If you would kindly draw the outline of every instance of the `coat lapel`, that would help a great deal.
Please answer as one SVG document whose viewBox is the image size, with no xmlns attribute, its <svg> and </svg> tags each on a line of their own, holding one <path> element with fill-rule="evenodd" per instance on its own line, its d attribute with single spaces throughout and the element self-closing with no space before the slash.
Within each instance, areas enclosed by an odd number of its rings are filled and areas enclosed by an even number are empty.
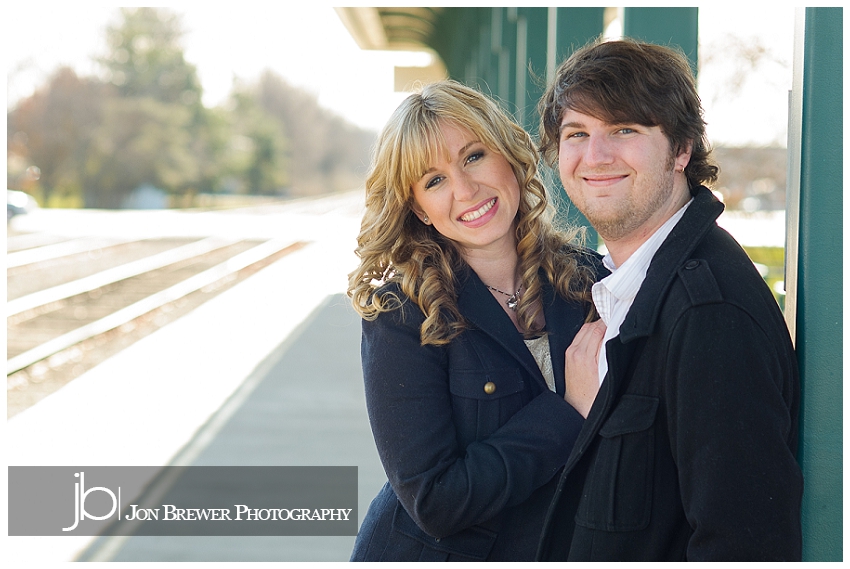
<svg viewBox="0 0 850 569">
<path fill-rule="evenodd" d="M 491 337 L 518 361 L 540 382 L 541 386 L 547 386 L 536 362 L 510 319 L 474 271 L 468 270 L 459 286 L 458 306 L 462 315 L 484 333 Z M 554 289 L 541 271 L 540 276 L 542 284 L 542 301 L 557 393 L 563 397 L 564 391 L 564 381 L 565 351 L 581 326 L 585 316 L 582 306 L 578 303 L 569 303 L 556 296 Z"/>
<path fill-rule="evenodd" d="M 637 338 L 651 334 L 666 298 L 666 293 L 676 277 L 678 270 L 689 258 L 706 233 L 716 224 L 716 220 L 723 211 L 724 207 L 707 188 L 701 187 L 695 195 L 693 202 L 659 248 L 652 260 L 640 289 L 629 312 L 620 328 L 620 336 L 623 343 L 631 342 Z"/>
<path fill-rule="evenodd" d="M 569 303 L 556 297 L 555 289 L 548 283 L 541 271 L 543 309 L 546 321 L 546 327 L 549 337 L 550 352 L 553 368 L 556 390 L 559 395 L 563 396 L 565 388 L 565 352 L 584 320 L 585 314 L 581 305 L 573 302 Z"/>
<path fill-rule="evenodd" d="M 457 305 L 462 315 L 472 324 L 483 333 L 489 336 L 500 345 L 545 387 L 545 381 L 533 357 L 525 345 L 522 336 L 516 329 L 508 316 L 473 270 L 466 270 L 459 284 Z"/>
</svg>

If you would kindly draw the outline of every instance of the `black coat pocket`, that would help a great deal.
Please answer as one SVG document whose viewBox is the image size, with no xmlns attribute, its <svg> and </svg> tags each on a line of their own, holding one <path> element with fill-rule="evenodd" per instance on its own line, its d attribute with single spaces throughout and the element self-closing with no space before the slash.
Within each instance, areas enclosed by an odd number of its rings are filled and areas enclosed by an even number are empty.
<svg viewBox="0 0 850 569">
<path fill-rule="evenodd" d="M 644 529 L 649 525 L 651 511 L 654 455 L 655 422 L 659 400 L 653 397 L 625 394 L 600 429 L 596 447 L 589 458 L 591 463 L 576 515 L 576 524 L 591 529 L 605 531 L 634 531 Z"/>
<path fill-rule="evenodd" d="M 490 436 L 503 425 L 530 400 L 526 384 L 520 371 L 514 367 L 495 370 L 450 370 L 449 382 L 455 416 L 471 419 L 457 424 L 459 443 L 464 447 L 472 442 L 482 440 Z"/>
</svg>

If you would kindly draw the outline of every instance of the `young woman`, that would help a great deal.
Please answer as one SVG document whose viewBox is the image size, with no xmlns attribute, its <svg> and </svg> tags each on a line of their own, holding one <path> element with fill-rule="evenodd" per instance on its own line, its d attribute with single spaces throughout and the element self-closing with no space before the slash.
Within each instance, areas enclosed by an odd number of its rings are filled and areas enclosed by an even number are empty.
<svg viewBox="0 0 850 569">
<path fill-rule="evenodd" d="M 372 503 L 357 537 L 352 560 L 532 560 L 558 472 L 567 459 L 599 386 L 596 373 L 574 374 L 565 382 L 565 351 L 588 317 L 597 257 L 571 244 L 572 236 L 555 231 L 551 223 L 552 211 L 537 173 L 538 155 L 529 136 L 485 96 L 460 84 L 448 81 L 428 85 L 402 102 L 380 136 L 366 187 L 366 209 L 358 242 L 359 267 L 350 275 L 348 295 L 363 318 L 362 359 L 367 403 L 373 434 L 389 481 Z M 587 346 L 596 346 L 604 328 L 589 325 Z"/>
</svg>

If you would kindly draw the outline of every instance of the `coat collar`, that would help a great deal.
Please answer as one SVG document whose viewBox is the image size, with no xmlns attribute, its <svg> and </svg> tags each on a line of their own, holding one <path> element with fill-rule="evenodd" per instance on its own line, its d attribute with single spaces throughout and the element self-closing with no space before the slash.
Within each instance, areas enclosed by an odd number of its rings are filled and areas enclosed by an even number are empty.
<svg viewBox="0 0 850 569">
<path fill-rule="evenodd" d="M 642 285 L 629 312 L 620 328 L 620 341 L 624 343 L 649 335 L 653 329 L 660 313 L 666 292 L 676 278 L 677 271 L 691 255 L 704 236 L 715 223 L 725 206 L 706 188 L 700 185 L 695 192 L 694 201 L 657 251 L 651 262 Z"/>
<path fill-rule="evenodd" d="M 459 311 L 468 322 L 499 344 L 547 389 L 544 379 L 536 362 L 525 345 L 522 336 L 516 329 L 503 309 L 474 271 L 468 267 L 458 272 L 458 292 L 457 303 Z M 583 315 L 581 308 L 577 303 L 569 303 L 559 298 L 541 270 L 540 276 L 542 284 L 542 300 L 548 335 L 556 388 L 558 393 L 563 395 L 564 384 L 564 353 L 576 331 L 567 329 L 568 323 L 581 322 Z"/>
</svg>

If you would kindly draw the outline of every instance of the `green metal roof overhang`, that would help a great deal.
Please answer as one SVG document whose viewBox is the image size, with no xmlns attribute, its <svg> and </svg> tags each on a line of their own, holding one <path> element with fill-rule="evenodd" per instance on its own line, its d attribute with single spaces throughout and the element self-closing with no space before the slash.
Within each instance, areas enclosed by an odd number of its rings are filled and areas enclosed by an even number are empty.
<svg viewBox="0 0 850 569">
<path fill-rule="evenodd" d="M 439 19 L 445 8 L 437 7 L 338 7 L 334 9 L 360 48 L 366 50 L 427 52 L 431 56 L 431 62 L 429 66 L 395 68 L 395 91 L 409 90 L 417 82 L 430 82 L 448 77 L 446 66 L 435 49 L 434 38 Z"/>
</svg>

